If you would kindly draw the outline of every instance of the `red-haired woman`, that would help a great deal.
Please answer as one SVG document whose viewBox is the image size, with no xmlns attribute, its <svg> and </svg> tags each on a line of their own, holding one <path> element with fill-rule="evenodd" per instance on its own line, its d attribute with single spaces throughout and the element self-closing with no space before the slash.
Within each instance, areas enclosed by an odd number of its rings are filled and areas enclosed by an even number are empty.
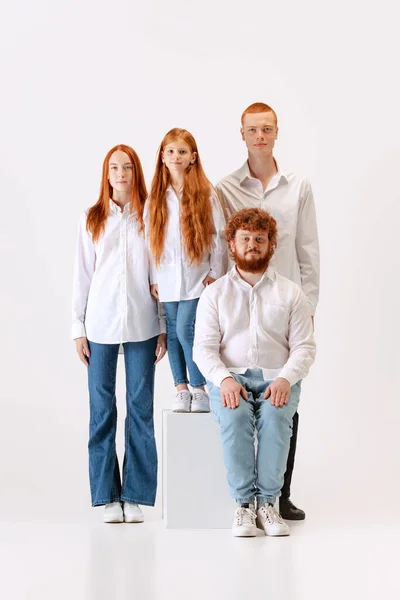
<svg viewBox="0 0 400 600">
<path fill-rule="evenodd" d="M 143 211 L 147 193 L 140 161 L 135 151 L 128 146 L 118 145 L 109 151 L 104 160 L 100 195 L 97 203 L 84 213 L 80 219 L 74 279 L 72 337 L 75 341 L 79 357 L 88 368 L 90 407 L 89 450 L 89 469 L 92 506 L 105 505 L 104 522 L 142 522 L 144 517 L 138 504 L 154 506 L 157 483 L 157 458 L 153 419 L 154 374 L 156 365 L 166 352 L 166 336 L 159 316 L 157 303 L 151 295 L 149 285 L 149 258 L 144 235 Z M 115 444 L 117 413 L 115 391 L 118 351 L 123 343 L 126 378 L 126 390 L 125 453 L 121 480 Z"/>
<path fill-rule="evenodd" d="M 196 311 L 199 298 L 204 288 L 226 272 L 227 266 L 227 250 L 223 235 L 225 219 L 218 197 L 203 170 L 195 140 L 187 130 L 175 128 L 168 132 L 162 141 L 158 153 L 155 173 L 153 178 L 149 202 L 149 224 L 148 231 L 152 263 L 151 274 L 152 294 L 164 304 L 167 319 L 168 355 L 177 393 L 172 408 L 178 412 L 209 412 L 209 399 L 204 387 L 206 381 L 193 360 L 192 355 Z M 189 381 L 192 388 L 192 395 L 188 388 Z"/>
</svg>

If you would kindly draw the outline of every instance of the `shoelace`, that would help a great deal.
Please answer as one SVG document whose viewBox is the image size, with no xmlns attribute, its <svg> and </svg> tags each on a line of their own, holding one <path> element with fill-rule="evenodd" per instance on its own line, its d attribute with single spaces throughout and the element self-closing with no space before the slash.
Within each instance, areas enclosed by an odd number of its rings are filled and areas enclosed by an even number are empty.
<svg viewBox="0 0 400 600">
<path fill-rule="evenodd" d="M 281 516 L 274 506 L 268 505 L 268 507 L 262 507 L 262 511 L 263 511 L 267 519 L 270 524 L 277 523 L 283 524 L 284 522 Z"/>
<path fill-rule="evenodd" d="M 196 402 L 207 402 L 208 398 L 205 392 L 194 392 L 193 395 L 193 400 Z"/>
<path fill-rule="evenodd" d="M 236 521 L 237 525 L 241 526 L 242 525 L 248 525 L 255 526 L 255 522 L 256 516 L 254 512 L 249 508 L 241 507 L 236 510 Z"/>
<path fill-rule="evenodd" d="M 179 392 L 178 392 L 176 397 L 178 401 L 182 401 L 186 399 L 187 399 L 188 394 L 190 399 L 190 392 L 187 390 L 183 390 Z"/>
</svg>

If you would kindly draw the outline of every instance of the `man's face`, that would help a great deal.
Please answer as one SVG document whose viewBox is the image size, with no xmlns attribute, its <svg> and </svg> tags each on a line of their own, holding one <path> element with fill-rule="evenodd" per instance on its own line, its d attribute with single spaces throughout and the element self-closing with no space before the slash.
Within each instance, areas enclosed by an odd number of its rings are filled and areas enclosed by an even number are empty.
<svg viewBox="0 0 400 600">
<path fill-rule="evenodd" d="M 261 273 L 265 271 L 268 265 L 272 255 L 269 247 L 268 230 L 251 231 L 242 229 L 236 231 L 234 240 L 230 241 L 230 248 L 237 267 L 243 271 L 253 273 Z"/>
<path fill-rule="evenodd" d="M 249 154 L 256 156 L 259 155 L 266 155 L 271 154 L 278 136 L 278 128 L 276 124 L 274 114 L 270 112 L 262 113 L 246 114 L 243 120 L 243 125 L 241 129 L 242 139 L 245 141 Z"/>
</svg>

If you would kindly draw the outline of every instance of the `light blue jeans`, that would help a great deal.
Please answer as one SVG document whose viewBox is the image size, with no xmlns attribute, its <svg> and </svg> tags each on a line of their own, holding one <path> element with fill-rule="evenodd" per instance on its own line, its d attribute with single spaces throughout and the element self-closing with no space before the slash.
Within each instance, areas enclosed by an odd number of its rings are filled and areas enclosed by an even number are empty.
<svg viewBox="0 0 400 600">
<path fill-rule="evenodd" d="M 248 391 L 248 400 L 240 399 L 239 408 L 233 409 L 222 406 L 220 388 L 207 381 L 212 411 L 216 420 L 220 427 L 224 460 L 227 471 L 227 479 L 231 495 L 238 503 L 254 503 L 256 497 L 258 503 L 274 503 L 283 485 L 292 431 L 292 422 L 299 403 L 301 384 L 300 382 L 292 386 L 288 404 L 281 407 L 272 406 L 269 397 L 266 401 L 263 397 L 265 390 L 271 381 L 264 380 L 262 369 L 247 369 L 243 375 L 231 374 Z M 255 432 L 257 432 L 257 450 L 255 446 Z"/>
<path fill-rule="evenodd" d="M 192 357 L 195 326 L 196 312 L 199 298 L 190 300 L 169 302 L 163 302 L 166 314 L 168 351 L 168 355 L 175 386 L 179 384 L 188 384 L 187 371 L 189 371 L 190 385 L 195 388 L 201 387 L 205 385 L 206 381 L 203 375 L 202 375 Z"/>
</svg>

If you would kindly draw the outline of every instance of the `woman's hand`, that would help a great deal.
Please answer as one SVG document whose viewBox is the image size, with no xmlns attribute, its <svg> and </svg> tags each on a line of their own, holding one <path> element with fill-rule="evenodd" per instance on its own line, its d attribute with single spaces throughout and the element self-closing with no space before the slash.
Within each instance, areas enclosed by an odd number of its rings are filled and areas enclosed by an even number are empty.
<svg viewBox="0 0 400 600">
<path fill-rule="evenodd" d="M 151 295 L 153 295 L 157 300 L 159 299 L 158 288 L 158 284 L 152 284 L 150 287 L 150 291 Z"/>
<path fill-rule="evenodd" d="M 85 365 L 87 368 L 89 365 L 89 363 L 87 359 L 90 357 L 90 353 L 87 338 L 85 337 L 75 338 L 76 345 L 76 349 L 80 359 Z"/>
<path fill-rule="evenodd" d="M 214 283 L 216 280 L 213 278 L 209 276 L 207 276 L 202 282 L 205 287 L 210 284 Z"/>
<path fill-rule="evenodd" d="M 158 336 L 156 351 L 156 354 L 155 352 L 157 358 L 154 364 L 157 365 L 157 364 L 165 355 L 167 351 L 167 337 L 166 333 L 163 333 Z"/>
</svg>

